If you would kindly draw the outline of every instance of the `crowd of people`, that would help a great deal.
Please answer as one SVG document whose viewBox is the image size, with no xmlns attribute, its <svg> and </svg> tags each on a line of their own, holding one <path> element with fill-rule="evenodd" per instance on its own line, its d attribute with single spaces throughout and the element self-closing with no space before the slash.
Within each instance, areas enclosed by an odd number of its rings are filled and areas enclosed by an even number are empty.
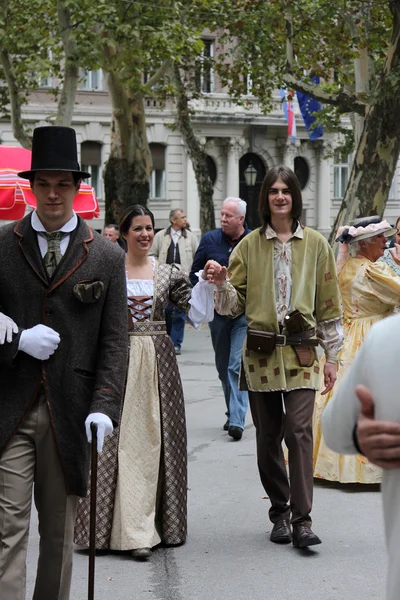
<svg viewBox="0 0 400 600">
<path fill-rule="evenodd" d="M 301 223 L 302 192 L 294 171 L 282 165 L 268 169 L 259 197 L 260 228 L 250 232 L 245 222 L 246 202 L 229 196 L 222 204 L 219 228 L 204 234 L 199 244 L 180 208 L 170 211 L 170 226 L 156 233 L 151 210 L 135 203 L 124 212 L 119 224 L 107 224 L 101 237 L 71 209 L 81 179 L 90 176 L 78 167 L 75 130 L 63 127 L 42 127 L 34 130 L 31 170 L 24 172 L 37 199 L 37 209 L 16 224 L 0 228 L 0 407 L 2 418 L 0 424 L 0 583 L 3 600 L 25 597 L 26 561 L 32 493 L 39 516 L 40 548 L 34 599 L 70 599 L 73 542 L 86 548 L 89 544 L 89 446 L 92 422 L 98 426 L 98 518 L 95 548 L 130 552 L 135 559 L 146 561 L 158 545 L 183 545 L 187 534 L 187 451 L 184 397 L 176 355 L 181 354 L 186 321 L 196 327 L 207 322 L 227 409 L 223 428 L 234 442 L 242 440 L 248 404 L 255 428 L 259 477 L 270 502 L 271 542 L 304 548 L 322 543 L 312 527 L 313 477 L 342 482 L 377 483 L 383 478 L 384 503 L 390 559 L 388 598 L 394 600 L 397 592 L 397 535 L 400 525 L 394 500 L 400 492 L 400 427 L 392 422 L 400 419 L 395 397 L 395 354 L 386 342 L 388 328 L 400 327 L 400 316 L 386 320 L 400 305 L 400 236 L 396 227 L 377 217 L 362 218 L 338 231 L 338 258 L 322 235 Z M 381 347 L 378 361 L 372 348 Z M 289 478 L 283 442 L 287 450 Z"/>
</svg>

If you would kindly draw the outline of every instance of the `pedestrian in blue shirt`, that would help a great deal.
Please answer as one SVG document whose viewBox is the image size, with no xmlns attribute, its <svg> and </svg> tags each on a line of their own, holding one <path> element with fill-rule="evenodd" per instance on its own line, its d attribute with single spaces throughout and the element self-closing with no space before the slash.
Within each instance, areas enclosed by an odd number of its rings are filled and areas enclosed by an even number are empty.
<svg viewBox="0 0 400 600">
<path fill-rule="evenodd" d="M 238 442 L 242 437 L 248 405 L 248 396 L 247 392 L 239 390 L 239 378 L 242 350 L 247 328 L 245 314 L 233 319 L 214 312 L 214 321 L 209 324 L 215 357 L 215 362 L 219 377 L 221 381 L 227 408 L 226 412 L 227 420 L 223 427 L 234 440 Z M 194 286 L 198 281 L 195 273 L 204 268 L 208 260 L 213 259 L 223 266 L 228 266 L 230 254 L 235 247 L 250 231 L 245 222 L 246 202 L 238 198 L 229 197 L 222 203 L 220 219 L 221 228 L 207 232 L 202 238 L 194 258 L 190 277 Z"/>
</svg>

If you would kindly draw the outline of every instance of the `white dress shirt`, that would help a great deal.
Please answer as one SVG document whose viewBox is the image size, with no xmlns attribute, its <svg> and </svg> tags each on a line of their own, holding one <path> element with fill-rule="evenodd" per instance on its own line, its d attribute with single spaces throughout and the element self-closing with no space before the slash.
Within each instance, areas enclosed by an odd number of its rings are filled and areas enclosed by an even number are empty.
<svg viewBox="0 0 400 600">
<path fill-rule="evenodd" d="M 174 245 L 177 245 L 182 234 L 182 230 L 181 229 L 177 230 L 174 230 L 171 226 L 170 234 L 172 239 L 174 243 Z"/>
<path fill-rule="evenodd" d="M 47 251 L 48 247 L 48 243 L 46 237 L 40 233 L 47 231 L 41 222 L 36 210 L 32 212 L 31 219 L 31 223 L 32 227 L 37 233 L 38 243 L 42 258 L 44 257 Z M 77 215 L 74 211 L 72 217 L 63 227 L 55 231 L 60 231 L 69 234 L 62 237 L 60 244 L 60 252 L 63 257 L 68 247 L 70 239 L 70 235 L 76 228 L 78 223 Z"/>
</svg>

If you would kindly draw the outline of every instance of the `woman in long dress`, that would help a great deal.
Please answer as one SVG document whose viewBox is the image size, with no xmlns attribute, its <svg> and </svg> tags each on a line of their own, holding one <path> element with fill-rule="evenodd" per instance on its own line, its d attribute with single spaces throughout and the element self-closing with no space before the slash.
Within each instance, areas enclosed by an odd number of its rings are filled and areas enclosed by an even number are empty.
<svg viewBox="0 0 400 600">
<path fill-rule="evenodd" d="M 344 311 L 344 345 L 338 356 L 339 367 L 336 384 L 332 391 L 325 395 L 317 393 L 313 421 L 314 447 L 314 477 L 345 483 L 355 482 L 372 484 L 381 482 L 381 470 L 368 462 L 366 458 L 360 455 L 339 455 L 328 449 L 323 438 L 320 424 L 321 414 L 340 383 L 346 371 L 353 361 L 358 350 L 368 332 L 374 323 L 392 314 L 400 299 L 400 280 L 386 264 L 378 260 L 383 255 L 386 245 L 386 237 L 393 235 L 394 231 L 387 221 L 381 221 L 378 217 L 358 221 L 353 227 L 345 228 L 338 239 L 343 244 L 338 259 L 338 279 Z M 347 250 L 352 247 L 353 257 L 349 257 Z"/>
<path fill-rule="evenodd" d="M 127 244 L 126 262 L 130 351 L 125 395 L 119 427 L 106 443 L 98 465 L 98 499 L 96 549 L 130 550 L 135 558 L 146 561 L 150 556 L 152 548 L 162 542 L 168 545 L 178 545 L 185 542 L 187 531 L 187 463 L 186 430 L 183 391 L 173 344 L 166 332 L 164 312 L 169 300 L 181 310 L 189 310 L 189 316 L 195 322 L 213 320 L 213 291 L 204 279 L 193 288 L 187 275 L 178 264 L 158 264 L 148 253 L 154 238 L 154 217 L 148 209 L 140 205 L 134 205 L 127 210 L 120 223 L 120 231 Z M 75 543 L 87 547 L 89 542 L 89 516 L 90 496 L 80 500 L 76 522 Z M 195 299 L 190 301 L 193 292 L 204 296 L 200 316 L 194 307 Z"/>
</svg>

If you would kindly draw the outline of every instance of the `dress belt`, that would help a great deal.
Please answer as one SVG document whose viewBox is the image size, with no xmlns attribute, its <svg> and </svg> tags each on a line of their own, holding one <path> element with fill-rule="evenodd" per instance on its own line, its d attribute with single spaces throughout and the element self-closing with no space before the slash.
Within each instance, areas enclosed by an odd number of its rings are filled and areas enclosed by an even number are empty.
<svg viewBox="0 0 400 600">
<path fill-rule="evenodd" d="M 129 335 L 139 336 L 154 335 L 166 335 L 166 325 L 165 321 L 150 321 L 152 322 L 144 321 L 139 321 L 132 323 L 129 329 Z"/>
</svg>

